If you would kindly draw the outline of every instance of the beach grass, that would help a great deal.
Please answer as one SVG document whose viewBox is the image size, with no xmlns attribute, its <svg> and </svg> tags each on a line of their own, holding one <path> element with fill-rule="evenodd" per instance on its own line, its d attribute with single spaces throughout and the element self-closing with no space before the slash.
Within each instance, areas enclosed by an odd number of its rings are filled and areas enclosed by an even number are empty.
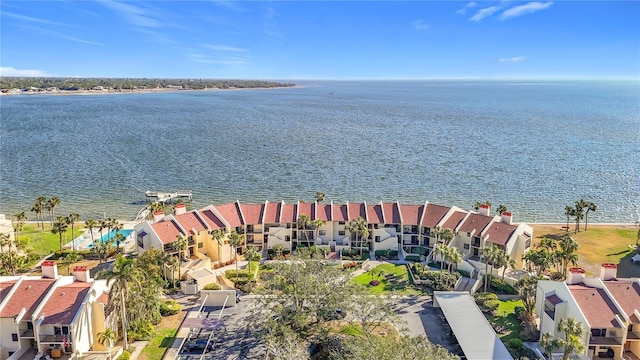
<svg viewBox="0 0 640 360">
<path fill-rule="evenodd" d="M 390 294 L 407 295 L 418 295 L 422 293 L 418 290 L 413 288 L 412 283 L 409 277 L 406 265 L 398 265 L 390 263 L 383 263 L 368 271 L 353 278 L 352 281 L 366 287 L 372 295 Z M 369 283 L 373 280 L 378 280 L 381 284 L 374 286 Z"/>
<path fill-rule="evenodd" d="M 630 259 L 636 251 L 631 247 L 635 245 L 638 229 L 636 225 L 589 225 L 588 230 L 574 233 L 572 224 L 571 231 L 566 232 L 559 224 L 551 225 L 544 225 L 532 224 L 535 239 L 534 244 L 538 243 L 543 237 L 549 237 L 557 239 L 565 235 L 569 235 L 578 242 L 579 246 L 577 253 L 579 257 L 578 266 L 584 268 L 589 275 L 599 275 L 601 263 L 612 263 L 618 265 L 618 277 L 640 276 L 640 265 L 631 263 Z"/>
</svg>

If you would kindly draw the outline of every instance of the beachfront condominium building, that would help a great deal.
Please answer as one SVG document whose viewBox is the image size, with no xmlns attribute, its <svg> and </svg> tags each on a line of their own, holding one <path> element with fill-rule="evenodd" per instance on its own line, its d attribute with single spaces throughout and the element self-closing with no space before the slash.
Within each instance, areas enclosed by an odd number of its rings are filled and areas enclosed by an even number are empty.
<svg viewBox="0 0 640 360">
<path fill-rule="evenodd" d="M 617 278 L 617 264 L 602 264 L 599 277 L 586 277 L 583 268 L 571 268 L 566 282 L 548 281 L 538 281 L 536 301 L 536 312 L 540 318 L 540 328 L 541 336 L 545 333 L 551 333 L 555 338 L 564 336 L 558 330 L 558 324 L 561 319 L 572 318 L 583 325 L 585 331 L 580 339 L 585 346 L 584 351 L 579 356 L 583 359 L 603 358 L 626 359 L 640 359 L 640 278 Z"/>
<path fill-rule="evenodd" d="M 108 323 L 105 313 L 105 308 L 108 298 L 108 287 L 105 280 L 92 280 L 86 267 L 74 267 L 72 276 L 58 276 L 56 261 L 44 261 L 42 265 L 42 276 L 0 276 L 0 359 L 19 359 L 29 352 L 33 354 L 49 354 L 53 356 L 67 354 L 80 354 L 92 351 L 104 351 L 105 347 L 98 342 L 98 333 L 104 331 Z"/>
<path fill-rule="evenodd" d="M 315 246 L 332 253 L 351 248 L 363 248 L 373 253 L 378 250 L 395 250 L 403 254 L 415 253 L 429 256 L 433 251 L 442 229 L 450 229 L 454 236 L 446 240 L 448 246 L 458 248 L 468 263 L 481 268 L 482 252 L 487 246 L 497 246 L 515 260 L 517 269 L 522 267 L 522 255 L 529 249 L 533 235 L 532 228 L 526 224 L 512 224 L 513 215 L 507 212 L 491 217 L 489 206 L 483 206 L 476 212 L 429 203 L 419 204 L 402 204 L 398 202 L 362 203 L 298 203 L 270 202 L 245 204 L 236 202 L 210 206 L 187 212 L 184 204 L 177 204 L 174 214 L 155 213 L 153 221 L 145 221 L 135 226 L 138 249 L 140 252 L 153 248 L 178 255 L 187 265 L 190 260 L 205 264 L 208 260 L 213 266 L 230 261 L 234 253 L 227 242 L 233 232 L 241 237 L 242 243 L 237 250 L 241 254 L 249 245 L 264 253 L 277 246 L 289 251 L 301 246 Z M 358 220 L 368 229 L 368 236 L 364 237 L 350 226 Z M 224 237 L 218 240 L 214 234 L 224 233 Z"/>
</svg>

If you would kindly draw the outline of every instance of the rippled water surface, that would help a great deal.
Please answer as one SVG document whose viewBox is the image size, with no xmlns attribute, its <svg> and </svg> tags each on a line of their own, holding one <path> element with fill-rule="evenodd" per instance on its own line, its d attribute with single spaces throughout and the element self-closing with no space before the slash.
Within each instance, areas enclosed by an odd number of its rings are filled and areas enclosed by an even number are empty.
<svg viewBox="0 0 640 360">
<path fill-rule="evenodd" d="M 1 159 L 0 212 L 8 214 L 30 209 L 35 197 L 56 195 L 62 200 L 59 213 L 78 212 L 82 218 L 107 216 L 125 218 L 134 217 L 144 201 L 144 190 L 193 189 L 195 207 L 237 200 L 247 202 L 312 200 L 316 191 L 323 191 L 331 201 L 398 201 L 408 203 L 431 202 L 468 208 L 479 199 L 507 205 L 518 221 L 565 221 L 564 207 L 581 197 L 596 203 L 600 208 L 589 216 L 592 222 L 633 222 L 639 219 L 640 92 L 638 82 L 549 82 L 389 81 L 385 82 L 306 82 L 307 87 L 286 89 L 73 96 L 2 96 L 0 138 Z"/>
</svg>

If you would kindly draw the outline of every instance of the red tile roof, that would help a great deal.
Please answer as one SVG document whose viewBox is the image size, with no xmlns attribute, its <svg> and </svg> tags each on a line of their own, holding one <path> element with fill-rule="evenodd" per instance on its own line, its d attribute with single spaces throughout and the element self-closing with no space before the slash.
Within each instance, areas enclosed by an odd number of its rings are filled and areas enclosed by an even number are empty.
<svg viewBox="0 0 640 360">
<path fill-rule="evenodd" d="M 194 228 L 196 233 L 207 229 L 207 227 L 194 212 L 188 212 L 183 214 L 174 216 L 178 223 L 183 229 L 189 233 L 193 233 Z"/>
<path fill-rule="evenodd" d="M 331 205 L 329 204 L 318 204 L 316 207 L 316 212 L 315 210 L 316 218 L 318 219 L 326 222 L 327 221 L 331 221 Z"/>
<path fill-rule="evenodd" d="M 109 298 L 109 294 L 105 292 L 96 299 L 97 302 L 101 303 L 106 305 L 108 302 Z"/>
<path fill-rule="evenodd" d="M 203 210 L 199 211 L 199 212 L 212 230 L 225 228 L 224 222 L 215 215 L 212 210 L 206 209 L 208 210 Z"/>
<path fill-rule="evenodd" d="M 377 204 L 375 205 L 367 205 L 367 214 L 368 218 L 367 219 L 369 224 L 382 224 L 383 222 L 383 217 L 381 205 Z"/>
<path fill-rule="evenodd" d="M 347 204 L 348 212 L 348 217 L 349 221 L 357 219 L 358 217 L 362 217 L 363 219 L 367 219 L 366 216 L 366 211 L 365 204 L 363 203 L 349 203 Z"/>
<path fill-rule="evenodd" d="M 475 230 L 475 236 L 479 236 L 480 232 L 493 220 L 493 217 L 474 213 L 471 213 L 467 218 L 460 227 L 458 231 L 463 232 L 471 232 Z"/>
<path fill-rule="evenodd" d="M 382 207 L 383 211 L 385 224 L 399 224 L 401 223 L 400 214 L 396 203 L 382 203 Z"/>
<path fill-rule="evenodd" d="M 281 223 L 296 223 L 297 219 L 296 210 L 296 205 L 294 204 L 286 204 L 286 203 L 282 205 L 281 210 Z"/>
<path fill-rule="evenodd" d="M 346 204 L 333 204 L 332 213 L 332 220 L 335 221 L 345 221 L 343 222 L 349 221 L 348 216 L 348 210 Z"/>
<path fill-rule="evenodd" d="M 267 202 L 263 220 L 265 224 L 276 224 L 280 223 L 280 209 L 281 203 L 277 202 Z"/>
<path fill-rule="evenodd" d="M 12 288 L 13 286 L 16 282 L 15 280 L 11 280 L 11 281 L 0 282 L 0 304 L 1 304 Z"/>
<path fill-rule="evenodd" d="M 620 327 L 615 318 L 617 311 L 614 304 L 609 298 L 603 289 L 594 288 L 577 284 L 579 285 L 569 285 L 568 287 L 577 304 L 586 318 L 591 328 L 605 328 Z"/>
<path fill-rule="evenodd" d="M 640 286 L 637 281 L 615 280 L 617 281 L 604 281 L 604 284 L 613 296 L 616 301 L 622 308 L 631 321 L 635 323 L 640 323 L 640 319 L 635 316 L 634 311 L 636 310 L 640 311 Z"/>
<path fill-rule="evenodd" d="M 422 221 L 421 226 L 431 228 L 435 228 L 440 221 L 446 214 L 450 209 L 450 207 L 432 204 L 427 204 Z"/>
<path fill-rule="evenodd" d="M 215 206 L 221 216 L 229 223 L 230 227 L 237 227 L 242 225 L 242 221 L 239 210 L 236 205 L 236 203 L 228 203 L 221 205 Z"/>
<path fill-rule="evenodd" d="M 162 221 L 157 223 L 151 224 L 152 227 L 158 236 L 160 240 L 163 244 L 167 244 L 171 243 L 176 240 L 177 236 L 184 235 L 173 220 L 169 221 Z"/>
<path fill-rule="evenodd" d="M 264 208 L 264 204 L 240 204 L 240 206 L 244 220 L 243 223 L 249 225 L 257 225 L 262 223 L 262 216 Z"/>
<path fill-rule="evenodd" d="M 314 220 L 315 219 L 315 215 L 312 211 L 312 203 L 299 202 L 297 206 L 297 217 L 301 216 L 299 215 L 304 215 L 308 216 L 310 220 Z"/>
<path fill-rule="evenodd" d="M 30 318 L 37 307 L 46 295 L 55 281 L 54 279 L 35 279 L 33 280 L 23 280 L 10 298 L 0 313 L 0 318 L 12 318 L 18 315 L 22 308 L 26 308 L 25 318 Z"/>
<path fill-rule="evenodd" d="M 40 312 L 36 317 L 38 319 L 43 313 L 45 317 L 42 324 L 61 325 L 67 325 L 72 322 L 80 307 L 92 284 L 90 283 L 76 282 L 69 285 L 61 286 L 57 287 Z"/>
<path fill-rule="evenodd" d="M 464 218 L 467 214 L 468 213 L 457 211 L 455 211 L 455 212 L 451 214 L 447 220 L 441 225 L 442 228 L 449 229 L 455 229 Z"/>
<path fill-rule="evenodd" d="M 404 225 L 420 225 L 421 217 L 424 209 L 424 205 L 400 204 L 400 211 L 402 215 L 402 220 Z"/>
<path fill-rule="evenodd" d="M 487 240 L 488 242 L 500 245 L 506 245 L 508 241 L 511 237 L 514 232 L 517 228 L 517 226 L 511 225 L 504 223 L 497 223 L 495 222 L 490 225 L 484 236 L 488 236 Z"/>
</svg>

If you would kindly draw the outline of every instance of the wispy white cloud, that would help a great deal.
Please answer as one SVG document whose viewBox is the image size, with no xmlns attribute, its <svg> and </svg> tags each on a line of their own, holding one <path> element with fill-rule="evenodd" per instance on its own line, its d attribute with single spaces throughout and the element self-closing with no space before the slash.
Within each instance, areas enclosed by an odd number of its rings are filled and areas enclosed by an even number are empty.
<svg viewBox="0 0 640 360">
<path fill-rule="evenodd" d="M 246 49 L 222 45 L 204 45 L 202 46 L 206 48 L 214 51 L 229 52 L 246 52 Z"/>
<path fill-rule="evenodd" d="M 554 3 L 551 1 L 546 2 L 530 2 L 526 4 L 517 6 L 506 10 L 500 15 L 500 19 L 503 20 L 521 16 L 527 14 L 533 13 L 539 11 L 544 10 L 550 7 Z"/>
<path fill-rule="evenodd" d="M 0 67 L 0 76 L 13 77 L 46 77 L 50 76 L 46 71 L 30 69 L 18 69 L 11 67 Z"/>
<path fill-rule="evenodd" d="M 148 9 L 128 3 L 108 0 L 101 0 L 100 3 L 122 16 L 131 24 L 138 27 L 149 28 L 160 28 L 163 22 L 158 14 Z"/>
<path fill-rule="evenodd" d="M 3 17 L 7 17 L 19 20 L 23 22 L 33 23 L 44 24 L 59 26 L 67 26 L 68 24 L 61 23 L 49 20 L 31 17 L 4 11 L 3 10 L 2 15 Z"/>
<path fill-rule="evenodd" d="M 456 11 L 456 14 L 460 14 L 462 15 L 466 14 L 467 8 L 472 8 L 478 5 L 477 4 L 476 2 L 470 2 L 466 4 L 466 6 Z"/>
<path fill-rule="evenodd" d="M 93 45 L 100 46 L 106 46 L 102 43 L 96 42 L 80 38 L 79 37 L 62 32 L 43 28 L 37 26 L 23 25 L 22 28 L 29 30 L 42 35 L 53 37 L 61 39 L 80 43 Z"/>
<path fill-rule="evenodd" d="M 263 16 L 263 31 L 266 36 L 270 38 L 278 40 L 282 40 L 284 37 L 279 27 L 278 18 L 280 15 L 273 6 L 269 6 Z"/>
<path fill-rule="evenodd" d="M 186 56 L 187 60 L 194 63 L 207 64 L 232 65 L 230 66 L 245 65 L 250 63 L 246 58 L 242 57 L 234 56 L 212 56 L 204 54 L 198 53 L 187 53 Z"/>
<path fill-rule="evenodd" d="M 483 8 L 476 12 L 477 13 L 470 18 L 468 19 L 471 21 L 476 21 L 476 22 L 481 20 L 492 15 L 501 9 L 499 6 L 490 6 L 492 7 Z"/>
<path fill-rule="evenodd" d="M 423 21 L 424 20 L 419 19 L 419 20 L 412 21 L 412 26 L 417 30 L 427 30 L 431 28 L 431 25 L 428 24 Z"/>
<path fill-rule="evenodd" d="M 523 56 L 515 56 L 517 57 L 505 58 L 500 58 L 498 61 L 501 63 L 516 63 L 524 61 L 527 58 Z"/>
</svg>

